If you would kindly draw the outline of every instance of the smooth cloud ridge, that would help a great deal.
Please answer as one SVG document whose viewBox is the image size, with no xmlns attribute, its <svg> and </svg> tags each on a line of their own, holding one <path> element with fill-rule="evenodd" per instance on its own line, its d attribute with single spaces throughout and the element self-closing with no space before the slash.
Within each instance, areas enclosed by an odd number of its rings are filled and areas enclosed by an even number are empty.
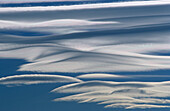
<svg viewBox="0 0 170 111">
<path fill-rule="evenodd" d="M 127 76 L 118 75 L 112 74 L 96 73 L 91 73 L 93 74 L 85 74 L 78 76 L 77 77 L 77 78 L 86 79 L 98 79 L 96 78 L 100 79 L 113 78 L 126 78 Z"/>
<path fill-rule="evenodd" d="M 83 82 L 80 80 L 72 77 L 66 76 L 57 75 L 53 75 L 37 74 L 24 74 L 26 75 L 22 74 L 24 75 L 17 75 L 4 77 L 0 78 L 0 84 L 7 85 L 18 85 L 27 84 L 25 85 L 33 84 L 48 83 L 62 83 L 67 82 L 65 83 L 70 82 Z"/>
</svg>

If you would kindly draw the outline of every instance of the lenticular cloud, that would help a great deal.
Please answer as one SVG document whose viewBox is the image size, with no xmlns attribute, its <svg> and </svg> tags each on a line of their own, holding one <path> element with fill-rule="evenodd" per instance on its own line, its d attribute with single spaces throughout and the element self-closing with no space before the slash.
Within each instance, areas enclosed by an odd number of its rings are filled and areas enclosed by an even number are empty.
<svg viewBox="0 0 170 111">
<path fill-rule="evenodd" d="M 37 74 L 29 74 L 25 75 L 23 74 L 24 75 L 19 75 L 11 76 L 0 78 L 0 84 L 10 85 L 10 84 L 14 85 L 17 84 L 15 85 L 26 84 L 33 84 L 48 83 L 58 83 L 62 82 L 60 83 L 65 82 L 81 82 L 81 80 L 71 77 L 66 76 L 54 75 Z"/>
<path fill-rule="evenodd" d="M 170 81 L 164 82 L 119 82 L 99 81 L 86 81 L 88 82 L 70 84 L 65 86 L 60 87 L 53 90 L 52 92 L 69 93 L 73 93 L 73 95 L 55 99 L 54 101 L 77 101 L 81 103 L 95 102 L 99 104 L 104 104 L 106 108 L 109 107 L 132 109 L 137 108 L 163 108 L 170 107 L 170 100 L 168 99 L 163 99 L 170 96 L 169 92 L 169 88 L 170 86 L 166 84 L 168 83 L 169 85 Z M 153 105 L 155 104 L 162 104 L 160 105 Z M 168 104 L 169 105 L 164 105 L 164 104 Z"/>
<path fill-rule="evenodd" d="M 0 8 L 0 58 L 24 59 L 28 62 L 22 65 L 21 65 L 17 71 L 24 71 L 37 72 L 37 74 L 31 74 L 13 75 L 6 77 L 0 77 L 0 85 L 15 85 L 53 83 L 57 83 L 64 82 L 69 83 L 51 91 L 51 92 L 64 93 L 70 93 L 70 96 L 63 97 L 55 99 L 55 101 L 77 101 L 81 103 L 88 102 L 95 102 L 99 104 L 105 104 L 107 109 L 107 107 L 132 109 L 139 108 L 166 108 L 170 107 L 169 92 L 170 82 L 159 80 L 159 82 L 152 82 L 150 79 L 148 83 L 141 79 L 135 80 L 135 77 L 141 78 L 142 76 L 135 75 L 126 75 L 125 73 L 145 71 L 170 70 L 170 58 L 169 54 L 170 48 L 170 11 L 170 1 L 166 0 L 158 0 L 156 1 L 138 1 L 111 3 L 88 4 L 64 6 L 18 7 L 8 7 Z M 58 74 L 60 71 L 61 75 L 52 75 L 48 73 L 54 73 Z M 155 77 L 160 77 L 160 74 L 157 75 L 151 74 Z M 114 82 L 118 79 L 124 82 Z M 11 1 L 0 1 L 4 3 Z"/>
</svg>

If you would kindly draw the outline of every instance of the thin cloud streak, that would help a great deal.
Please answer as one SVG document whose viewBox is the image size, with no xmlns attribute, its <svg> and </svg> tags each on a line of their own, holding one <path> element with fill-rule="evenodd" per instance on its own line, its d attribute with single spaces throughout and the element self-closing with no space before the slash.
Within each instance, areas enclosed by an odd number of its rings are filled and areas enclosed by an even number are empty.
<svg viewBox="0 0 170 111">
<path fill-rule="evenodd" d="M 50 2 L 67 2 L 70 1 L 68 2 L 81 1 L 90 1 L 88 0 L 14 0 L 16 1 L 12 0 L 1 0 L 0 3 L 3 4 L 7 4 L 20 3 L 37 3 Z"/>
<path fill-rule="evenodd" d="M 23 84 L 28 85 L 33 84 L 48 83 L 63 83 L 67 82 L 65 83 L 70 82 L 82 82 L 81 80 L 71 77 L 67 76 L 55 75 L 37 74 L 24 74 L 22 75 L 17 75 L 4 77 L 0 78 L 0 84 L 5 85 L 21 85 Z"/>
<path fill-rule="evenodd" d="M 22 28 L 20 29 L 25 28 L 39 28 L 37 27 L 41 28 L 43 27 L 47 28 L 51 27 L 62 28 L 62 27 L 64 28 L 68 27 L 81 26 L 96 25 L 114 24 L 119 23 L 117 22 L 104 22 L 90 21 L 84 20 L 68 19 L 62 19 L 60 20 L 54 20 L 42 22 L 35 23 L 33 22 L 34 23 L 28 22 L 29 23 L 19 22 L 10 21 L 0 20 L 1 25 L 0 28 L 1 29 L 18 29 Z"/>
<path fill-rule="evenodd" d="M 111 74 L 97 73 L 93 73 L 91 74 L 83 74 L 79 76 L 77 76 L 77 78 L 86 79 L 100 79 L 113 78 L 129 78 L 127 76 L 119 75 Z"/>
</svg>

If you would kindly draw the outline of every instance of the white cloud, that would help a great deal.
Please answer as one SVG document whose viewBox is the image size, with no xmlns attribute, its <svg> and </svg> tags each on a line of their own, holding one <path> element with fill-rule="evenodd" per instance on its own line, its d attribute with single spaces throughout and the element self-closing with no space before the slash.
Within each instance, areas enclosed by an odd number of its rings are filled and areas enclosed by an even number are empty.
<svg viewBox="0 0 170 111">
<path fill-rule="evenodd" d="M 117 22 L 104 22 L 90 21 L 84 20 L 68 19 L 63 19 L 59 20 L 54 20 L 42 22 L 33 23 L 29 22 L 20 22 L 0 20 L 0 25 L 1 23 L 0 29 L 16 29 L 31 28 L 39 28 L 37 27 L 41 28 L 43 27 L 47 28 L 51 27 L 56 28 L 62 28 L 73 27 L 93 25 L 99 25 L 112 24 L 119 23 Z"/>
<path fill-rule="evenodd" d="M 33 84 L 48 83 L 55 83 L 70 82 L 82 82 L 81 80 L 71 77 L 67 76 L 55 75 L 37 74 L 26 74 L 24 75 L 17 75 L 4 77 L 0 78 L 0 84 L 7 85 L 17 85 L 28 84 L 26 85 Z"/>
<path fill-rule="evenodd" d="M 170 1 L 168 0 L 152 0 L 150 1 L 136 1 L 126 2 L 110 3 L 105 3 L 89 4 L 76 5 L 66 6 L 56 6 L 40 7 L 23 7 L 17 8 L 19 7 L 15 8 L 0 8 L 0 12 L 13 12 L 18 11 L 16 12 L 29 11 L 45 11 L 60 10 L 76 10 L 89 9 L 108 8 L 123 7 L 127 7 L 142 6 L 160 5 L 165 5 L 170 4 Z M 3 2 L 2 0 L 1 4 Z M 7 0 L 3 0 L 5 1 Z"/>
<path fill-rule="evenodd" d="M 127 78 L 127 76 L 118 75 L 112 74 L 96 73 L 91 73 L 93 74 L 83 74 L 79 76 L 76 77 L 78 78 L 80 78 L 83 79 L 81 78 L 86 79 L 100 79 L 113 78 Z"/>
<path fill-rule="evenodd" d="M 76 1 L 91 1 L 89 0 L 14 0 L 16 1 L 12 0 L 1 0 L 0 3 L 2 4 L 6 4 L 19 3 L 37 3 L 41 2 L 39 3 L 48 2 L 60 2 L 73 1 L 73 2 Z"/>
<path fill-rule="evenodd" d="M 133 5 L 133 3 L 144 3 L 142 2 L 137 2 L 130 2 L 132 6 L 128 8 L 122 7 L 128 5 L 125 3 L 118 3 L 118 6 L 114 3 L 106 4 L 92 4 L 98 9 L 92 8 L 86 11 L 91 5 L 66 6 L 69 9 L 69 7 L 73 8 L 80 7 L 75 10 L 54 10 L 53 7 L 45 7 L 51 9 L 49 10 L 44 9 L 40 14 L 39 12 L 39 8 L 35 7 L 30 7 L 29 9 L 37 8 L 37 11 L 33 10 L 30 12 L 11 12 L 14 8 L 11 11 L 5 8 L 1 8 L 0 11 L 7 10 L 2 14 L 1 27 L 1 31 L 5 30 L 18 32 L 20 33 L 12 34 L 1 33 L 1 38 L 0 45 L 2 46 L 0 52 L 0 58 L 15 58 L 24 59 L 31 62 L 20 67 L 19 71 L 28 71 L 51 72 L 100 72 L 135 71 L 142 71 L 166 69 L 170 69 L 170 56 L 151 55 L 152 52 L 168 52 L 170 49 L 169 41 L 170 43 L 169 30 L 169 10 L 169 4 L 164 5 L 148 6 L 145 4 L 139 7 Z M 47 33 L 47 35 L 41 36 L 31 36 L 27 37 L 23 35 L 19 35 L 23 31 L 31 33 Z M 28 9 L 16 8 L 19 11 Z M 167 10 L 159 10 L 163 8 L 167 8 Z M 120 8 L 111 8 L 112 6 Z M 151 1 L 144 1 L 147 3 Z M 56 8 L 62 8 L 60 7 L 54 7 Z M 159 4 L 156 0 L 155 2 Z M 81 8 L 82 6 L 86 8 Z M 154 10 L 150 9 L 154 8 Z"/>
<path fill-rule="evenodd" d="M 149 108 L 169 108 L 170 106 L 162 105 L 149 105 L 145 104 L 143 105 L 133 105 L 129 107 L 125 108 L 128 109 L 142 108 L 142 109 Z"/>
<path fill-rule="evenodd" d="M 73 93 L 73 95 L 55 99 L 55 101 L 77 101 L 81 103 L 86 102 L 96 102 L 100 104 L 104 104 L 108 107 L 139 108 L 160 108 L 169 106 L 170 89 L 169 82 L 125 82 L 101 81 L 101 79 L 110 77 L 114 78 L 127 76 L 108 74 L 104 74 L 112 72 L 142 71 L 166 69 L 170 69 L 170 56 L 160 55 L 158 53 L 166 53 L 170 51 L 170 33 L 169 26 L 170 12 L 169 1 L 160 1 L 142 1 L 119 3 L 91 4 L 71 6 L 47 7 L 26 7 L 4 8 L 0 8 L 1 23 L 0 34 L 0 58 L 24 59 L 29 62 L 19 67 L 18 71 L 58 72 L 71 72 L 86 73 L 76 77 L 72 77 L 64 76 L 43 74 L 37 75 L 19 75 L 0 78 L 0 84 L 10 85 L 31 84 L 46 83 L 69 82 L 77 82 L 75 83 L 62 86 L 53 90 L 52 92 L 69 93 Z M 100 81 L 88 81 L 84 82 L 80 80 L 82 78 L 95 78 Z M 26 32 L 30 34 L 37 33 L 41 35 L 28 36 L 24 35 Z M 97 71 L 99 73 L 90 74 Z M 137 77 L 132 75 L 129 77 Z M 45 32 L 48 34 L 43 34 Z"/>
<path fill-rule="evenodd" d="M 170 86 L 168 85 L 167 87 L 166 82 L 115 82 L 97 81 L 86 81 L 88 82 L 70 84 L 68 85 L 62 86 L 53 90 L 52 92 L 72 93 L 74 94 L 72 95 L 56 99 L 53 101 L 78 101 L 79 103 L 92 102 L 96 102 L 99 104 L 103 104 L 107 105 L 104 107 L 113 107 L 130 109 L 137 108 L 158 108 L 169 107 L 170 101 L 167 97 L 170 97 L 169 90 L 168 90 Z M 170 82 L 168 81 L 167 81 L 168 84 Z M 169 105 L 164 105 L 164 104 L 168 104 Z"/>
</svg>

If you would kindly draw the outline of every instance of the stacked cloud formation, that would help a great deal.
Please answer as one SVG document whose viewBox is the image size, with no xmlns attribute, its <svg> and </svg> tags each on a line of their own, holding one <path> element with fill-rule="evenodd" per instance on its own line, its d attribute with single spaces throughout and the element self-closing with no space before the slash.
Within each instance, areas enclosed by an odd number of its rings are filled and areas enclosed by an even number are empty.
<svg viewBox="0 0 170 111">
<path fill-rule="evenodd" d="M 70 6 L 66 6 L 26 7 L 0 8 L 0 58 L 11 58 L 28 60 L 26 61 L 30 62 L 21 66 L 18 71 L 35 71 L 39 73 L 44 72 L 47 74 L 28 74 L 18 75 L 0 78 L 0 84 L 7 85 L 37 84 L 40 83 L 50 83 L 67 82 L 71 84 L 62 86 L 53 90 L 52 92 L 73 93 L 73 95 L 61 98 L 55 99 L 57 101 L 73 101 L 75 100 L 81 102 L 97 102 L 100 104 L 106 104 L 106 107 L 140 108 L 156 108 L 169 107 L 170 101 L 167 97 L 170 97 L 169 88 L 170 81 L 158 82 L 114 82 L 113 80 L 105 81 L 102 79 L 113 78 L 132 78 L 135 76 L 130 76 L 111 74 L 104 74 L 107 73 L 143 71 L 148 71 L 164 69 L 170 69 L 170 56 L 160 55 L 169 52 L 170 48 L 170 21 L 170 0 L 159 0 L 155 1 L 143 1 L 125 2 L 111 3 L 89 4 Z M 52 75 L 48 74 L 49 72 L 85 73 L 76 77 L 70 74 L 70 76 Z"/>
</svg>

